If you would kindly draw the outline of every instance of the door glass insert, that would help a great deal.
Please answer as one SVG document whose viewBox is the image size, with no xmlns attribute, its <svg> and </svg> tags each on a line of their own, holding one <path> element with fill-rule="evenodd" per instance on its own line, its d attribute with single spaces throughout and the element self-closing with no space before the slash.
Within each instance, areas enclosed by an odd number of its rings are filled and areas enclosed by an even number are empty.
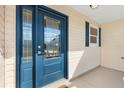
<svg viewBox="0 0 124 93">
<path fill-rule="evenodd" d="M 23 16 L 22 27 L 22 31 L 23 29 L 22 34 L 22 38 L 23 36 L 22 41 L 22 58 L 23 62 L 28 63 L 28 62 L 32 62 L 32 11 L 27 9 L 23 9 L 23 13 L 22 16 L 23 14 L 22 18 Z"/>
<path fill-rule="evenodd" d="M 44 48 L 45 56 L 46 58 L 59 57 L 60 55 L 60 24 L 61 24 L 60 20 L 55 19 L 47 16 L 44 16 Z"/>
</svg>

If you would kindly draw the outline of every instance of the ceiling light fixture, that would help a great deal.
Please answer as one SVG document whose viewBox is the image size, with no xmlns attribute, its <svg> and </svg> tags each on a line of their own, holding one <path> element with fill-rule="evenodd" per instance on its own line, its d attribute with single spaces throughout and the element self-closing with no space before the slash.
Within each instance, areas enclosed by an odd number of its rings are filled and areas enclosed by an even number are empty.
<svg viewBox="0 0 124 93">
<path fill-rule="evenodd" d="M 94 9 L 98 8 L 99 5 L 90 5 L 90 8 Z"/>
</svg>

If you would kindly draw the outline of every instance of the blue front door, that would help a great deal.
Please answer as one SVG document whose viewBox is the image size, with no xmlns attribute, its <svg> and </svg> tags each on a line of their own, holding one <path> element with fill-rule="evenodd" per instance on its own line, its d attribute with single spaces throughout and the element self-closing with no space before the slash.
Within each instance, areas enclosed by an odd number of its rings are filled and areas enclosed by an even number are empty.
<svg viewBox="0 0 124 93">
<path fill-rule="evenodd" d="M 64 33 L 63 29 L 64 25 L 64 19 L 53 13 L 45 12 L 40 10 L 38 11 L 37 24 L 37 28 L 36 41 L 37 45 L 36 62 L 36 86 L 39 87 L 40 87 L 47 84 L 62 78 L 64 78 L 64 51 L 63 53 L 64 45 Z"/>
<path fill-rule="evenodd" d="M 49 8 L 44 6 L 17 6 L 17 17 L 16 15 L 17 22 L 16 26 L 17 30 L 16 49 L 17 58 L 16 56 L 17 64 L 17 72 L 16 70 L 17 76 L 17 87 L 31 88 L 32 87 L 41 87 L 45 85 L 60 79 L 63 78 L 67 78 L 67 30 L 67 16 Z"/>
</svg>

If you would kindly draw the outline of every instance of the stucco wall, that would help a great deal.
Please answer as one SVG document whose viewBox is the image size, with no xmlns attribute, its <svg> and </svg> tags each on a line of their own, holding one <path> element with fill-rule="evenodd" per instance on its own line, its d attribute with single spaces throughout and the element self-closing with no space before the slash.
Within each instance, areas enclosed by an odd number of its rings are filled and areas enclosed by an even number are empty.
<svg viewBox="0 0 124 93">
<path fill-rule="evenodd" d="M 102 61 L 101 61 L 102 63 L 101 64 L 102 66 L 118 70 L 123 71 L 124 71 L 124 59 L 121 59 L 121 57 L 124 57 L 124 18 L 107 24 L 103 24 L 102 27 L 102 50 L 101 48 L 102 52 L 102 57 L 101 55 Z"/>
</svg>

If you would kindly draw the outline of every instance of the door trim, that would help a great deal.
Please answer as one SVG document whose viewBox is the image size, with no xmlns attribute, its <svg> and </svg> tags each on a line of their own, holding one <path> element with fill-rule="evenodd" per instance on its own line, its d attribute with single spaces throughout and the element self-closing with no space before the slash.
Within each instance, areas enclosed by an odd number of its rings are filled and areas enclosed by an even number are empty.
<svg viewBox="0 0 124 93">
<path fill-rule="evenodd" d="M 36 87 L 35 82 L 35 42 L 34 42 L 36 38 L 35 37 L 35 32 L 37 29 L 36 27 L 37 23 L 36 25 L 37 13 L 38 9 L 40 9 L 40 10 L 56 14 L 56 15 L 65 19 L 65 25 L 66 23 L 65 27 L 66 26 L 64 29 L 66 30 L 65 36 L 64 40 L 65 38 L 65 46 L 64 55 L 65 53 L 64 58 L 65 56 L 64 63 L 64 78 L 68 79 L 68 37 L 69 39 L 68 30 L 68 16 L 64 14 L 52 9 L 42 5 L 38 6 L 40 5 L 37 6 L 33 5 L 17 5 L 16 8 L 16 88 L 20 88 L 21 81 L 20 79 L 21 75 L 20 72 L 21 74 L 20 70 L 21 56 L 21 46 L 22 40 L 21 42 L 22 38 L 21 33 L 22 29 L 21 31 L 22 25 L 21 26 L 22 18 L 21 20 L 22 7 L 34 8 L 33 9 L 33 27 L 32 25 L 33 29 L 33 38 L 32 40 L 33 44 L 32 42 L 33 46 L 33 69 L 32 73 L 33 81 L 33 86 L 31 86 L 35 88 Z"/>
</svg>

